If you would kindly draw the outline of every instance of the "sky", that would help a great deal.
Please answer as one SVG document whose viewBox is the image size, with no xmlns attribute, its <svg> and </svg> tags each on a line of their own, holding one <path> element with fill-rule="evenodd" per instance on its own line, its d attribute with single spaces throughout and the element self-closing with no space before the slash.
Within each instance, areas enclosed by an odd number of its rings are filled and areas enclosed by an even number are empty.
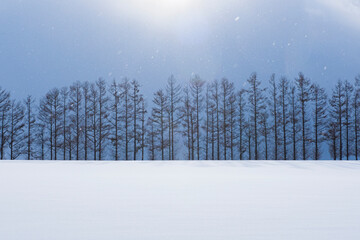
<svg viewBox="0 0 360 240">
<path fill-rule="evenodd" d="M 0 0 L 0 86 L 10 91 L 14 97 L 25 97 L 29 94 L 40 97 L 53 87 L 67 86 L 76 81 L 94 81 L 101 77 L 109 81 L 115 78 L 119 80 L 125 76 L 139 80 L 143 87 L 143 92 L 148 96 L 165 85 L 167 79 L 172 73 L 180 83 L 186 83 L 195 73 L 207 81 L 227 77 L 239 87 L 243 86 L 251 73 L 256 71 L 261 80 L 267 81 L 272 73 L 292 79 L 301 71 L 312 80 L 330 89 L 339 78 L 351 80 L 360 72 L 360 0 L 210 0 L 104 0 L 100 1 L 90 0 Z"/>
</svg>

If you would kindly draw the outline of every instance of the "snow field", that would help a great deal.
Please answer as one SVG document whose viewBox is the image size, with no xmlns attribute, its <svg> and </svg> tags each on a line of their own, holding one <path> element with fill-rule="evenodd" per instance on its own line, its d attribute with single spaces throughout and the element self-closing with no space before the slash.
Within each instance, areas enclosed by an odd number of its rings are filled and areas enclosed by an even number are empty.
<svg viewBox="0 0 360 240">
<path fill-rule="evenodd" d="M 280 239 L 305 240 L 360 239 L 360 166 L 359 162 L 310 161 L 215 161 L 134 162 L 36 161 L 0 161 L 0 239 L 7 240 L 98 240 L 120 239 L 125 240 L 241 240 Z"/>
</svg>

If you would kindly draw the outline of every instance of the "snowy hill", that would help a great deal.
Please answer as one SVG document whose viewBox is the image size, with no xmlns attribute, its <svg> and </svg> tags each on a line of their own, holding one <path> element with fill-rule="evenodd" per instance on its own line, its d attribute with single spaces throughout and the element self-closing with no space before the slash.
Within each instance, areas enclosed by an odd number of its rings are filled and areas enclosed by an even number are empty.
<svg viewBox="0 0 360 240">
<path fill-rule="evenodd" d="M 356 162 L 296 162 L 292 161 L 284 162 L 264 161 L 225 162 L 196 161 L 188 162 L 89 162 L 75 161 L 71 162 L 31 161 L 0 161 L 0 239 L 9 240 L 81 240 L 110 240 L 114 239 L 129 240 L 243 240 L 278 239 L 295 240 L 319 240 L 360 239 L 360 164 Z"/>
</svg>

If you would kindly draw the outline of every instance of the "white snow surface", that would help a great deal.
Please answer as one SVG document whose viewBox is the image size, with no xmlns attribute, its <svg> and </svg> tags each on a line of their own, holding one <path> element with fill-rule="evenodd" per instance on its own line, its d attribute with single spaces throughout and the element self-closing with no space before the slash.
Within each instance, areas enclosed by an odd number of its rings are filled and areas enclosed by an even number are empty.
<svg viewBox="0 0 360 240">
<path fill-rule="evenodd" d="M 311 161 L 205 161 L 144 162 L 25 161 L 0 161 L 0 239 L 5 240 L 142 240 L 270 240 L 321 240 L 360 239 L 360 166 L 359 162 Z"/>
</svg>

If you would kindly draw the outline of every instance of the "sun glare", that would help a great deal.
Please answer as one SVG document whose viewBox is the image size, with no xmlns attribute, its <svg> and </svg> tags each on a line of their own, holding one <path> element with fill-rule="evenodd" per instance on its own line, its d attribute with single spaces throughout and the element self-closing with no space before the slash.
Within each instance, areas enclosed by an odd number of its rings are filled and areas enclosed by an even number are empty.
<svg viewBox="0 0 360 240">
<path fill-rule="evenodd" d="M 122 1 L 116 3 L 118 8 L 122 13 L 135 18 L 138 20 L 146 21 L 152 24 L 158 24 L 165 25 L 170 24 L 176 20 L 179 20 L 179 18 L 186 17 L 188 14 L 193 13 L 199 9 L 200 0 L 131 0 L 133 1 L 126 2 L 126 4 Z M 114 0 L 108 0 L 111 1 L 114 3 Z"/>
<path fill-rule="evenodd" d="M 190 7 L 191 7 L 192 0 L 150 0 L 146 0 L 144 1 L 148 1 L 151 6 L 149 6 L 150 8 L 152 7 L 158 11 L 162 11 L 167 12 L 165 11 L 172 12 L 176 12 L 185 10 Z"/>
<path fill-rule="evenodd" d="M 186 12 L 190 11 L 192 7 L 196 4 L 192 5 L 195 1 L 189 0 L 136 0 L 142 5 L 144 12 L 146 11 L 152 19 L 157 20 L 155 19 L 162 21 L 170 21 L 172 17 L 173 18 L 177 18 L 187 13 Z"/>
</svg>

